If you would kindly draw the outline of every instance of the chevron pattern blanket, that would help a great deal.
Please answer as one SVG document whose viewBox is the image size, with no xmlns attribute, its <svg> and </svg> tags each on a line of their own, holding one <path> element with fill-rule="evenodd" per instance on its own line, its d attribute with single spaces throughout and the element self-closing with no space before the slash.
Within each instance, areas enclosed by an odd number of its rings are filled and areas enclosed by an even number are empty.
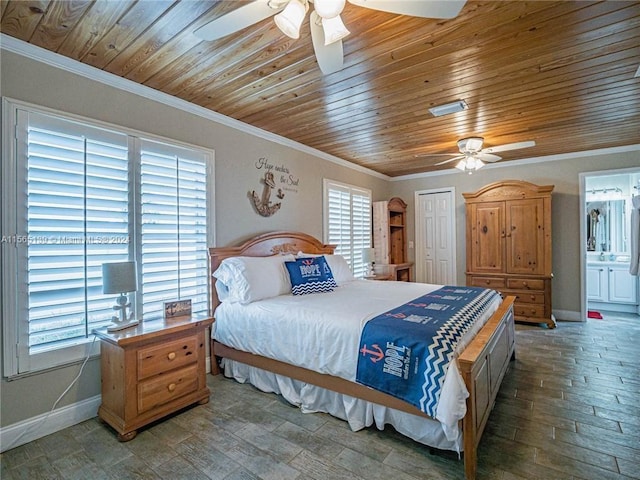
<svg viewBox="0 0 640 480">
<path fill-rule="evenodd" d="M 448 367 L 458 342 L 478 318 L 482 316 L 498 294 L 495 290 L 474 287 L 446 286 L 391 310 L 368 321 L 363 328 L 360 341 L 356 381 L 406 401 L 432 417 L 436 416 L 440 393 Z"/>
</svg>

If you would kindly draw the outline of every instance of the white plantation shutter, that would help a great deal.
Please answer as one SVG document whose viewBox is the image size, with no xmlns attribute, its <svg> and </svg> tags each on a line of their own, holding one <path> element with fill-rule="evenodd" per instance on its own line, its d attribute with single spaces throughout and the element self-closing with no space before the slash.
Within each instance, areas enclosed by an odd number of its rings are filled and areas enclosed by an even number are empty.
<svg viewBox="0 0 640 480">
<path fill-rule="evenodd" d="M 63 120 L 31 113 L 28 121 L 27 144 L 27 242 L 28 344 L 31 352 L 36 353 L 62 341 L 70 343 L 86 339 L 91 329 L 109 323 L 112 315 L 112 302 L 102 294 L 101 267 L 103 262 L 126 260 L 128 256 L 128 164 L 126 135 L 93 129 Z"/>
<path fill-rule="evenodd" d="M 345 257 L 355 276 L 363 278 L 365 271 L 365 266 L 362 260 L 362 249 L 371 247 L 371 194 L 369 190 L 325 179 L 324 183 L 325 213 L 325 241 L 330 244 L 337 245 L 335 253 Z"/>
<path fill-rule="evenodd" d="M 332 184 L 328 189 L 326 195 L 328 199 L 328 218 L 327 241 L 329 244 L 336 245 L 335 253 L 343 255 L 348 262 L 351 263 L 351 250 L 350 246 L 351 240 L 351 199 L 348 187 Z"/>
<path fill-rule="evenodd" d="M 352 207 L 352 237 L 353 259 L 353 267 L 354 275 L 358 277 L 363 277 L 365 273 L 366 267 L 363 262 L 362 253 L 362 249 L 370 247 L 372 240 L 371 199 L 370 192 L 353 188 L 351 193 Z"/>
<path fill-rule="evenodd" d="M 206 165 L 204 156 L 200 153 L 143 140 L 141 146 L 141 259 L 143 302 L 142 308 L 143 318 L 151 318 L 163 314 L 162 302 L 180 299 L 192 299 L 192 313 L 208 311 L 207 246 L 206 223 Z"/>
<path fill-rule="evenodd" d="M 163 316 L 163 301 L 191 298 L 193 312 L 208 312 L 207 211 L 207 187 L 211 154 L 205 150 L 141 139 L 119 129 L 100 126 L 4 100 L 6 119 L 3 141 L 1 201 L 2 267 L 1 271 L 4 374 L 10 377 L 79 360 L 86 356 L 92 329 L 111 323 L 116 296 L 102 294 L 102 263 L 137 260 L 138 291 L 129 297 L 136 302 L 135 312 L 144 320 Z"/>
</svg>

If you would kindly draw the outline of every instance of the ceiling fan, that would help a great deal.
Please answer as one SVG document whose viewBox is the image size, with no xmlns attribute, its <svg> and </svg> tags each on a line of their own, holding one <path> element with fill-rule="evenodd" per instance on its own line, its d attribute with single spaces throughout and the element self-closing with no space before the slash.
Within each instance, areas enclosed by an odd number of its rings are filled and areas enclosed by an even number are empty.
<svg viewBox="0 0 640 480">
<path fill-rule="evenodd" d="M 494 153 L 497 152 L 526 148 L 535 146 L 535 141 L 525 141 L 506 144 L 482 149 L 484 137 L 469 137 L 457 141 L 457 145 L 460 153 L 454 154 L 435 154 L 417 155 L 417 157 L 428 156 L 437 156 L 450 155 L 455 157 L 435 164 L 436 165 L 441 165 L 452 162 L 458 161 L 455 167 L 470 174 L 474 171 L 484 166 L 485 162 L 493 163 L 502 159 Z"/>
<path fill-rule="evenodd" d="M 342 39 L 350 33 L 342 22 L 340 15 L 345 5 L 345 0 L 256 0 L 219 17 L 194 31 L 194 35 L 208 41 L 217 40 L 273 16 L 276 24 L 284 34 L 295 39 L 299 38 L 301 25 L 312 3 L 314 8 L 310 15 L 310 28 L 314 50 L 320 69 L 324 75 L 333 73 L 341 69 L 343 64 L 343 54 Z M 467 0 L 347 0 L 352 4 L 363 7 L 386 12 L 417 17 L 449 19 L 457 16 Z"/>
</svg>

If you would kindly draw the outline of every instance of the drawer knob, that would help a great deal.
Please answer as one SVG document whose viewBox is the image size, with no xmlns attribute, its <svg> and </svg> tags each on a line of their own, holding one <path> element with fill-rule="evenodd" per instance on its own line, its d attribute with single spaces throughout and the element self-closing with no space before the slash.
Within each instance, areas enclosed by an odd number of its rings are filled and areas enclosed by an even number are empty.
<svg viewBox="0 0 640 480">
<path fill-rule="evenodd" d="M 175 359 L 176 357 L 176 353 L 174 352 L 170 352 L 167 356 L 168 360 L 170 361 Z"/>
<path fill-rule="evenodd" d="M 175 391 L 176 387 L 176 384 L 174 383 L 172 383 L 168 385 L 168 388 L 167 386 L 169 392 L 171 392 Z"/>
<path fill-rule="evenodd" d="M 526 288 L 528 287 L 528 282 L 524 281 L 526 282 L 523 282 L 523 287 Z"/>
</svg>

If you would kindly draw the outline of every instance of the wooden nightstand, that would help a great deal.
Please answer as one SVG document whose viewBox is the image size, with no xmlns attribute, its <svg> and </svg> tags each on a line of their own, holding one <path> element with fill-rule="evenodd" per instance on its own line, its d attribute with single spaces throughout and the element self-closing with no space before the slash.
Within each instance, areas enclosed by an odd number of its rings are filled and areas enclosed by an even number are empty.
<svg viewBox="0 0 640 480">
<path fill-rule="evenodd" d="M 388 281 L 393 279 L 392 275 L 388 274 L 385 274 L 379 273 L 378 274 L 371 276 L 365 276 L 364 279 L 369 280 Z"/>
<path fill-rule="evenodd" d="M 107 333 L 105 328 L 94 330 L 101 343 L 102 403 L 98 411 L 98 417 L 118 431 L 118 441 L 129 441 L 135 437 L 139 428 L 194 403 L 204 404 L 208 402 L 210 392 L 206 385 L 206 330 L 215 320 L 206 316 L 186 316 L 162 320 L 141 322 L 138 326 L 116 332 Z"/>
</svg>

